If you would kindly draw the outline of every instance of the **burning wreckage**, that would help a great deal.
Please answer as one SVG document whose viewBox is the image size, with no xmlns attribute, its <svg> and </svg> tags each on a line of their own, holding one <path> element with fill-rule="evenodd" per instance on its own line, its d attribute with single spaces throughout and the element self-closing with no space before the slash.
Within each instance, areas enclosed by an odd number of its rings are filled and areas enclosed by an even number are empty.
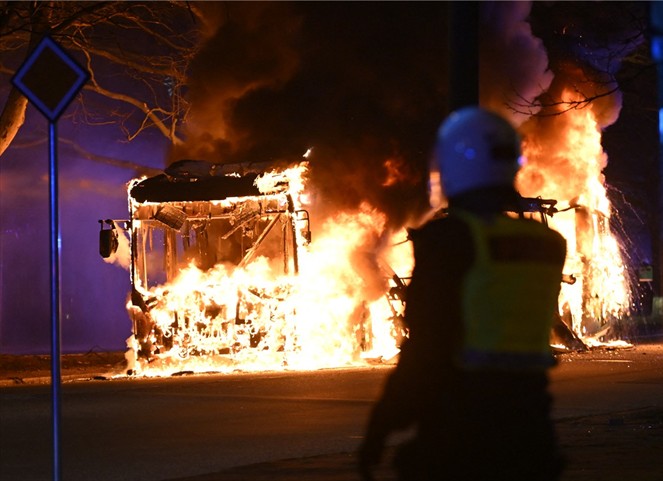
<svg viewBox="0 0 663 481">
<path fill-rule="evenodd" d="M 306 368 L 324 366 L 324 360 L 311 360 L 305 348 L 305 339 L 315 336 L 327 338 L 330 350 L 353 351 L 349 357 L 356 357 L 370 345 L 369 315 L 365 303 L 352 307 L 346 316 L 353 321 L 349 327 L 355 346 L 348 347 L 346 341 L 332 339 L 324 332 L 310 329 L 316 319 L 302 319 L 312 311 L 301 305 L 302 282 L 315 289 L 309 276 L 302 280 L 298 274 L 311 240 L 309 213 L 304 204 L 302 177 L 305 165 L 274 173 L 238 175 L 211 170 L 199 173 L 201 163 L 180 160 L 158 176 L 132 181 L 129 186 L 130 220 L 100 220 L 100 255 L 112 261 L 124 247 L 130 257 L 131 294 L 126 305 L 133 324 L 127 355 L 129 372 L 194 370 L 271 369 L 285 366 Z M 392 282 L 398 282 L 387 292 L 392 330 L 397 329 L 401 315 L 398 293 L 405 283 L 394 274 Z M 399 338 L 399 334 L 391 332 L 388 337 Z M 392 345 L 392 355 L 398 350 Z"/>
<path fill-rule="evenodd" d="M 311 232 L 303 181 L 304 165 L 279 172 L 241 175 L 228 174 L 193 161 L 179 161 L 156 177 L 134 180 L 129 185 L 130 220 L 101 220 L 100 254 L 109 261 L 119 255 L 123 249 L 128 253 L 132 289 L 126 306 L 133 324 L 127 355 L 129 373 L 158 373 L 184 371 L 266 370 L 283 368 L 306 369 L 344 365 L 363 358 L 389 359 L 395 355 L 406 332 L 402 326 L 407 278 L 399 275 L 383 258 L 371 263 L 383 281 L 381 294 L 371 300 L 363 299 L 357 272 L 351 268 L 350 276 L 338 276 L 342 294 L 322 293 L 331 288 L 326 270 L 306 269 L 312 264 L 338 264 L 351 253 L 335 240 L 321 258 L 314 259 L 311 250 Z M 588 281 L 577 289 L 575 275 L 564 275 L 559 312 L 551 334 L 551 346 L 565 350 L 587 350 L 586 338 L 579 337 L 583 323 L 607 317 L 590 305 L 593 298 Z M 555 200 L 523 197 L 521 205 L 513 209 L 547 224 L 554 215 L 570 210 L 576 226 L 586 226 L 590 213 L 576 203 L 558 211 Z M 591 258 L 581 252 L 574 257 L 582 259 L 574 268 L 586 281 L 591 277 Z M 340 237 L 350 237 L 358 228 L 352 228 Z M 565 295 L 565 286 L 576 292 Z M 410 250 L 406 265 L 412 261 Z M 379 223 L 373 217 L 367 223 Z"/>
</svg>

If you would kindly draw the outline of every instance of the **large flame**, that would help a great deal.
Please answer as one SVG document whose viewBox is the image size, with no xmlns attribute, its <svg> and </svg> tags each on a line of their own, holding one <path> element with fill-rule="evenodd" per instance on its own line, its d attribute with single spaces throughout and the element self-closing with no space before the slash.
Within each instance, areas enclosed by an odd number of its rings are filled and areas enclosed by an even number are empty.
<svg viewBox="0 0 663 481">
<path fill-rule="evenodd" d="M 591 108 L 573 109 L 550 120 L 547 125 L 550 132 L 540 136 L 529 136 L 523 143 L 523 153 L 526 161 L 517 178 L 517 188 L 524 196 L 540 196 L 557 200 L 560 211 L 565 204 L 571 207 L 568 211 L 555 214 L 549 221 L 551 227 L 559 231 L 567 240 L 568 252 L 564 273 L 576 277 L 576 284 L 563 284 L 560 299 L 560 310 L 565 317 L 571 317 L 573 330 L 582 337 L 587 338 L 600 334 L 609 322 L 626 315 L 630 302 L 630 290 L 626 267 L 617 237 L 610 229 L 611 206 L 607 194 L 602 173 L 607 161 L 607 157 L 601 146 L 601 129 Z M 566 93 L 565 98 L 573 100 L 571 93 Z"/>
<path fill-rule="evenodd" d="M 356 212 L 343 212 L 325 221 L 315 232 L 314 242 L 308 243 L 300 228 L 296 229 L 298 271 L 283 272 L 281 265 L 263 254 L 238 265 L 218 264 L 206 270 L 199 268 L 195 259 L 181 268 L 171 281 L 149 287 L 136 278 L 137 289 L 147 305 L 147 312 L 131 300 L 127 305 L 135 325 L 135 335 L 129 339 L 130 368 L 145 375 L 155 375 L 181 370 L 204 371 L 303 369 L 343 366 L 364 363 L 366 358 L 392 358 L 398 351 L 398 343 L 402 336 L 399 322 L 403 304 L 389 295 L 394 283 L 391 264 L 407 271 L 413 254 L 402 247 L 383 256 L 384 244 L 389 246 L 391 236 L 385 232 L 385 215 L 364 203 Z M 282 172 L 266 174 L 257 179 L 256 184 L 265 195 L 274 194 L 285 182 L 295 212 L 303 211 L 302 199 L 307 199 L 303 177 L 306 168 L 301 166 Z"/>
</svg>

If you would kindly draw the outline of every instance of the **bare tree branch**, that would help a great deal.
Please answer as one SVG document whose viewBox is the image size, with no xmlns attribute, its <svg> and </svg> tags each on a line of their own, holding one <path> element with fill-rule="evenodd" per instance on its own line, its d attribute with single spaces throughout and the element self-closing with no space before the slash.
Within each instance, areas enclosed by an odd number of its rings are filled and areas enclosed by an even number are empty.
<svg viewBox="0 0 663 481">
<path fill-rule="evenodd" d="M 515 95 L 523 102 L 516 102 L 508 101 L 504 103 L 509 109 L 515 113 L 524 114 L 532 116 L 543 117 L 555 116 L 563 114 L 571 110 L 584 108 L 593 102 L 601 98 L 610 96 L 619 91 L 619 86 L 615 84 L 613 88 L 601 92 L 590 96 L 583 95 L 580 90 L 576 88 L 575 91 L 578 95 L 578 100 L 554 100 L 546 102 L 542 101 L 540 97 L 531 102 L 516 91 Z"/>
<path fill-rule="evenodd" d="M 513 112 L 524 115 L 542 117 L 561 115 L 572 110 L 585 108 L 599 100 L 616 94 L 653 66 L 650 58 L 643 53 L 647 48 L 646 37 L 648 26 L 646 11 L 634 2 L 616 2 L 600 12 L 585 2 L 559 2 L 555 5 L 542 6 L 539 15 L 535 14 L 531 21 L 535 34 L 542 38 L 555 79 L 550 89 L 532 100 L 514 89 L 508 93 L 509 98 L 504 101 L 504 105 Z M 570 85 L 574 95 L 570 98 L 562 98 L 561 88 L 555 88 L 558 76 L 565 85 Z M 569 22 L 570 17 L 575 21 Z"/>
<path fill-rule="evenodd" d="M 93 69 L 89 69 L 90 73 L 90 82 L 84 86 L 84 89 L 91 90 L 103 96 L 129 104 L 136 108 L 145 114 L 145 118 L 142 122 L 140 127 L 131 138 L 135 138 L 136 135 L 146 127 L 146 122 L 148 118 L 175 146 L 182 141 L 176 136 L 171 136 L 172 132 L 156 114 L 159 112 L 164 113 L 159 108 L 150 108 L 146 103 L 128 95 L 111 91 L 100 86 L 96 79 Z M 91 64 L 91 56 L 86 52 L 84 53 L 87 58 L 88 68 Z"/>
<path fill-rule="evenodd" d="M 86 2 L 44 1 L 40 2 L 0 2 L 0 49 L 3 53 L 0 65 L 0 73 L 10 76 L 45 34 L 49 34 L 74 54 L 83 57 L 93 79 L 84 88 L 84 92 L 94 92 L 112 101 L 105 113 L 105 120 L 99 120 L 100 111 L 95 113 L 94 123 L 115 123 L 130 141 L 146 129 L 154 127 L 173 144 L 179 144 L 178 127 L 187 113 L 188 107 L 183 95 L 188 65 L 197 50 L 199 35 L 194 12 L 186 2 L 123 2 L 91 1 Z M 18 92 L 10 92 L 0 115 L 0 156 L 6 150 L 23 124 L 27 102 Z M 78 97 L 85 104 L 86 93 Z M 88 113 L 84 114 L 87 120 L 92 120 Z"/>
</svg>

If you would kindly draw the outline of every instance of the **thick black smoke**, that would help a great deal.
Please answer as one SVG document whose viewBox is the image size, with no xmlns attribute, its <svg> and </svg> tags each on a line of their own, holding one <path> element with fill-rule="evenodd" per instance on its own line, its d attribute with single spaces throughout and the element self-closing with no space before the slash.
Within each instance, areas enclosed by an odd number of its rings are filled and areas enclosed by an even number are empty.
<svg viewBox="0 0 663 481">
<path fill-rule="evenodd" d="M 218 25 L 200 51 L 192 66 L 190 82 L 191 120 L 187 126 L 187 142 L 173 152 L 171 159 L 196 158 L 217 163 L 297 163 L 308 148 L 312 148 L 310 179 L 312 187 L 330 211 L 349 210 L 366 201 L 387 214 L 391 225 L 402 225 L 426 207 L 426 169 L 436 130 L 446 113 L 446 5 L 442 2 L 308 2 L 282 3 L 228 2 L 221 4 L 198 4 L 202 9 L 216 9 L 206 17 L 217 20 Z"/>
<path fill-rule="evenodd" d="M 271 165 L 297 163 L 308 148 L 312 148 L 310 183 L 329 213 L 353 209 L 365 200 L 388 215 L 390 226 L 402 226 L 427 208 L 426 171 L 436 129 L 447 113 L 447 64 L 448 6 L 443 2 L 203 2 L 196 5 L 203 10 L 208 34 L 190 69 L 191 114 L 187 126 L 187 142 L 173 151 L 171 159 L 192 158 L 218 163 Z M 625 2 L 602 2 L 599 10 L 592 3 L 564 2 L 481 2 L 480 103 L 508 116 L 518 125 L 541 110 L 539 102 L 555 102 L 569 85 L 589 97 L 604 88 L 625 51 L 615 41 L 626 40 L 633 29 Z M 618 94 L 597 98 L 592 105 L 603 126 L 615 121 L 620 102 Z"/>
</svg>

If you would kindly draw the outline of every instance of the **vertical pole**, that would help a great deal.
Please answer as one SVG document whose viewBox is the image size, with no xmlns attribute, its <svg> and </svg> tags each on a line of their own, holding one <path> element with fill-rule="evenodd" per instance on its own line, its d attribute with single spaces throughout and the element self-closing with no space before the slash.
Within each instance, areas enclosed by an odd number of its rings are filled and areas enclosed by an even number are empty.
<svg viewBox="0 0 663 481">
<path fill-rule="evenodd" d="M 448 107 L 450 112 L 465 106 L 479 105 L 479 16 L 480 2 L 459 1 L 449 3 L 449 76 L 449 98 Z"/>
<path fill-rule="evenodd" d="M 51 282 L 50 291 L 51 313 L 51 370 L 53 457 L 53 481 L 61 480 L 60 426 L 61 414 L 61 395 L 60 391 L 61 385 L 61 351 L 60 312 L 60 255 L 61 245 L 58 210 L 58 179 L 57 156 L 57 133 L 55 121 L 49 121 L 49 195 L 50 259 L 50 278 Z"/>
<path fill-rule="evenodd" d="M 661 289 L 663 289 L 663 267 L 661 263 L 663 259 L 663 224 L 660 213 L 663 208 L 663 6 L 658 2 L 649 2 L 650 16 L 651 53 L 657 68 L 657 77 L 659 117 L 659 157 L 658 206 L 656 217 L 658 224 L 656 231 L 657 238 L 652 250 L 655 252 L 654 256 L 658 261 L 654 268 L 659 270 L 655 276 L 652 315 L 659 320 L 663 312 L 663 301 Z"/>
</svg>

